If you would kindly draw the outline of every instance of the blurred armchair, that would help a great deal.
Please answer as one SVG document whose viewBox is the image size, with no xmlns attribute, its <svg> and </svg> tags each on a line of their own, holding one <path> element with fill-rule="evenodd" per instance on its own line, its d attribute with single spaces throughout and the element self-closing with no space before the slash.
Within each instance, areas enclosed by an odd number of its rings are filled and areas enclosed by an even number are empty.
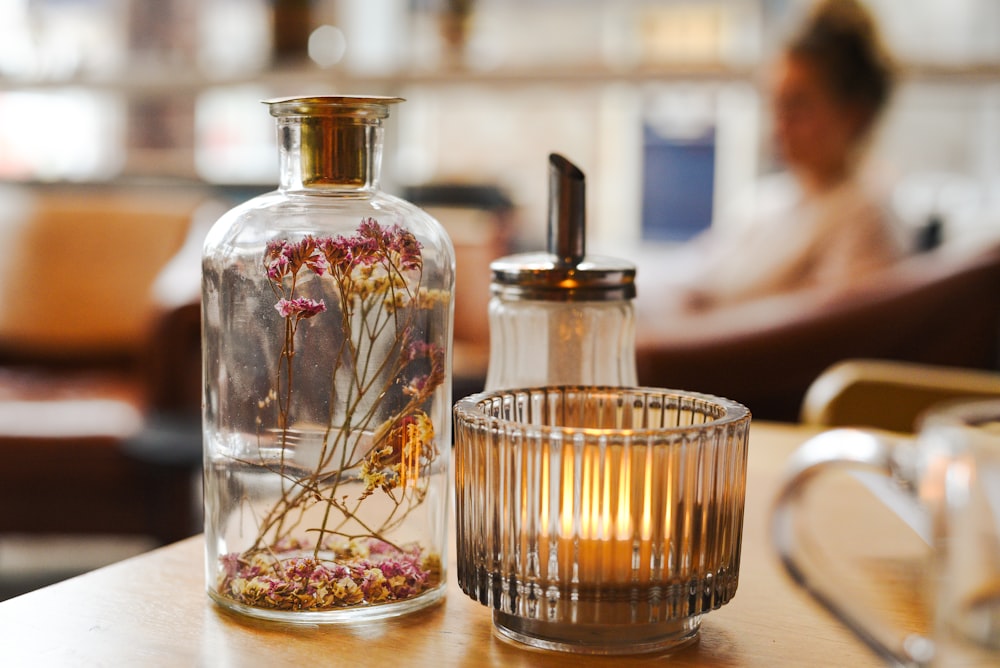
<svg viewBox="0 0 1000 668">
<path fill-rule="evenodd" d="M 9 257 L 0 267 L 8 279 L 0 296 L 0 459 L 0 534 L 91 534 L 142 535 L 164 544 L 198 532 L 197 467 L 200 463 L 200 435 L 190 425 L 200 417 L 191 402 L 201 383 L 190 377 L 190 357 L 200 360 L 198 311 L 189 298 L 168 300 L 165 292 L 153 290 L 170 259 L 191 246 L 192 216 L 205 194 L 93 188 L 44 189 L 23 217 L 4 226 Z M 186 437 L 167 448 L 151 448 L 150 431 L 167 414 L 184 416 Z"/>
<path fill-rule="evenodd" d="M 758 419 L 797 421 L 804 396 L 812 381 L 831 365 L 847 358 L 872 358 L 990 370 L 997 369 L 1000 349 L 1000 244 L 994 243 L 973 249 L 946 246 L 905 260 L 846 292 L 832 296 L 806 291 L 716 310 L 640 332 L 637 355 L 640 383 L 682 388 L 726 396 L 746 404 Z"/>
<path fill-rule="evenodd" d="M 915 431 L 920 415 L 933 406 L 946 401 L 1000 397 L 1000 372 L 884 360 L 852 359 L 837 363 L 822 372 L 809 386 L 802 405 L 801 422 L 808 425 L 827 427 L 871 427 L 906 433 Z"/>
</svg>

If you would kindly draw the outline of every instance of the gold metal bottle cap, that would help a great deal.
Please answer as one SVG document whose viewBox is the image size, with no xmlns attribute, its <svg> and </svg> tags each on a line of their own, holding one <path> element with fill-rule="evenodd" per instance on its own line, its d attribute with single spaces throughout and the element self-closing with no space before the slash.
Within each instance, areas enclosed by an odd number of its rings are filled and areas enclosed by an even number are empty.
<svg viewBox="0 0 1000 668">
<path fill-rule="evenodd" d="M 405 98 L 386 96 L 356 95 L 330 96 L 294 96 L 273 98 L 261 101 L 269 106 L 270 112 L 275 117 L 294 115 L 317 116 L 315 115 L 347 115 L 374 114 L 379 118 L 387 118 L 389 105 L 403 102 Z"/>
<path fill-rule="evenodd" d="M 367 96 L 299 96 L 264 100 L 273 116 L 299 127 L 301 184 L 307 188 L 340 188 L 359 189 L 371 184 L 377 178 L 377 157 L 374 153 L 372 130 L 381 128 L 382 120 L 389 116 L 389 105 L 404 101 L 397 97 Z"/>
</svg>

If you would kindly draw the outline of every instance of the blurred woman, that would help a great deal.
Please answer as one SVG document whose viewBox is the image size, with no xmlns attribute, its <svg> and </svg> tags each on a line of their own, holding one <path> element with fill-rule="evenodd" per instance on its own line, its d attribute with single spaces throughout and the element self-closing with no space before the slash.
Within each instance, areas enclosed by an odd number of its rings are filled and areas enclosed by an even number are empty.
<svg viewBox="0 0 1000 668">
<path fill-rule="evenodd" d="M 774 71 L 773 110 L 776 144 L 788 172 L 762 180 L 747 200 L 732 203 L 730 216 L 692 244 L 701 255 L 680 296 L 684 306 L 695 310 L 815 287 L 836 291 L 898 260 L 908 249 L 893 215 L 860 175 L 860 164 L 872 132 L 889 99 L 893 81 L 892 71 L 870 14 L 855 0 L 825 0 L 816 6 L 802 28 L 786 46 Z"/>
</svg>

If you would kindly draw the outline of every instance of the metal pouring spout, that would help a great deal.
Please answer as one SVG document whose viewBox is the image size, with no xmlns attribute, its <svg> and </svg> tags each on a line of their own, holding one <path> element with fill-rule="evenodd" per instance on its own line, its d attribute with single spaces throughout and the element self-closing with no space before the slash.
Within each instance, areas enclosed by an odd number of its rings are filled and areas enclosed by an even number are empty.
<svg viewBox="0 0 1000 668">
<path fill-rule="evenodd" d="M 579 168 L 561 155 L 553 153 L 549 155 L 549 198 L 547 251 L 558 258 L 559 264 L 575 266 L 581 263 L 585 256 L 586 215 L 585 210 L 585 176 Z"/>
</svg>

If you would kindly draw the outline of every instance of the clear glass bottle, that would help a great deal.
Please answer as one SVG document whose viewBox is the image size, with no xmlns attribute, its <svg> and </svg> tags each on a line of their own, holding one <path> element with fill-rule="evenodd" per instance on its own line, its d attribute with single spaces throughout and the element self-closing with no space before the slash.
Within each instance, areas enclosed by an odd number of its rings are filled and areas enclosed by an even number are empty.
<svg viewBox="0 0 1000 668">
<path fill-rule="evenodd" d="M 295 622 L 338 622 L 395 615 L 431 604 L 444 595 L 451 439 L 450 382 L 454 250 L 441 225 L 416 206 L 379 190 L 383 122 L 396 98 L 354 97 L 311 97 L 269 100 L 270 113 L 277 118 L 280 155 L 280 188 L 229 210 L 210 230 L 203 251 L 203 312 L 205 485 L 207 586 L 211 597 L 223 606 L 252 616 Z"/>
<path fill-rule="evenodd" d="M 489 307 L 490 335 L 490 354 L 486 384 L 486 391 L 554 385 L 592 385 L 635 386 L 637 382 L 635 351 L 635 319 L 632 301 L 635 295 L 635 265 L 613 258 L 585 255 L 585 185 L 583 172 L 563 157 L 555 153 L 550 156 L 550 193 L 548 231 L 548 252 L 516 254 L 492 262 L 492 295 Z"/>
</svg>

